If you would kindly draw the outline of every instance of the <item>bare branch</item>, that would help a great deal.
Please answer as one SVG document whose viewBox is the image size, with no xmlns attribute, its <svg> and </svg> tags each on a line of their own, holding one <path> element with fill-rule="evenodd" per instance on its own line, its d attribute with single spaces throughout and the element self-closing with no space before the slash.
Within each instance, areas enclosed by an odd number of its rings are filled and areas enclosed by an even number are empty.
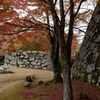
<svg viewBox="0 0 100 100">
<path fill-rule="evenodd" d="M 66 10 L 65 14 L 65 18 L 68 13 L 70 9 L 70 7 Z"/>
<path fill-rule="evenodd" d="M 81 0 L 76 12 L 74 15 L 74 19 L 78 13 L 83 2 L 87 1 L 85 0 Z"/>
<path fill-rule="evenodd" d="M 24 28 L 24 26 L 12 23 L 6 22 L 5 23 L 5 24 L 9 24 L 10 25 L 19 27 Z"/>
<path fill-rule="evenodd" d="M 46 0 L 42 0 L 43 2 L 47 4 L 48 2 Z"/>
<path fill-rule="evenodd" d="M 86 32 L 78 28 L 74 27 L 72 28 L 77 29 L 80 31 L 84 33 L 86 33 Z"/>
<path fill-rule="evenodd" d="M 55 0 L 54 6 L 55 4 L 56 6 L 57 0 Z"/>
</svg>

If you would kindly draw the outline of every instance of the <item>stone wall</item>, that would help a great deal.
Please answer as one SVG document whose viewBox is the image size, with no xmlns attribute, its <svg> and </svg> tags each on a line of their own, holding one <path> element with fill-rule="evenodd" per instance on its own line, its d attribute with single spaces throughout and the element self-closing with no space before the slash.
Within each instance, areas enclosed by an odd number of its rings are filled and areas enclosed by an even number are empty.
<svg viewBox="0 0 100 100">
<path fill-rule="evenodd" d="M 52 70 L 52 67 L 50 57 L 45 51 L 15 51 L 17 52 L 13 52 L 9 55 L 10 54 L 6 54 L 4 62 L 4 65 L 10 66 L 14 66 L 24 68 L 35 68 L 48 70 Z"/>
<path fill-rule="evenodd" d="M 75 77 L 80 77 L 82 81 L 88 81 L 90 84 L 97 85 L 97 86 L 100 85 L 100 4 L 97 4 L 96 8 L 95 6 L 94 12 L 91 19 L 89 23 L 86 31 L 85 36 L 82 43 L 81 48 L 80 48 L 78 56 L 75 62 L 72 67 L 72 76 Z"/>
</svg>

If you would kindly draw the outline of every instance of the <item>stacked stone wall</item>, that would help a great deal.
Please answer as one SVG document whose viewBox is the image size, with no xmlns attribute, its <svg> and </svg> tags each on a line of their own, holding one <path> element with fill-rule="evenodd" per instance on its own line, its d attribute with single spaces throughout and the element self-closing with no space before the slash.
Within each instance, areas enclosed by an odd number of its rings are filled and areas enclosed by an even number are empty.
<svg viewBox="0 0 100 100">
<path fill-rule="evenodd" d="M 17 52 L 13 52 L 10 54 L 6 54 L 4 62 L 5 65 L 10 66 L 14 66 L 24 68 L 35 68 L 48 70 L 52 70 L 51 60 L 50 59 L 50 55 L 44 51 L 15 51 Z"/>
</svg>

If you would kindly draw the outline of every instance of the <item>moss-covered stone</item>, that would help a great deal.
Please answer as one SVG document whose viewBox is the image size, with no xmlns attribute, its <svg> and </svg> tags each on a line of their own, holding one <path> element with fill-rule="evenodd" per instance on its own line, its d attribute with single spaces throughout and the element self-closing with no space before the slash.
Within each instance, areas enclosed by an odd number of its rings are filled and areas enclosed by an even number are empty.
<svg viewBox="0 0 100 100">
<path fill-rule="evenodd" d="M 84 74 L 81 78 L 80 80 L 83 82 L 87 81 L 88 75 L 88 73 L 84 73 Z"/>
<path fill-rule="evenodd" d="M 75 52 L 75 59 L 78 59 L 79 57 L 79 52 Z"/>
<path fill-rule="evenodd" d="M 92 78 L 94 79 L 95 83 L 94 82 L 95 86 L 97 83 L 100 72 L 98 71 L 94 71 L 96 72 L 93 72 Z"/>
</svg>

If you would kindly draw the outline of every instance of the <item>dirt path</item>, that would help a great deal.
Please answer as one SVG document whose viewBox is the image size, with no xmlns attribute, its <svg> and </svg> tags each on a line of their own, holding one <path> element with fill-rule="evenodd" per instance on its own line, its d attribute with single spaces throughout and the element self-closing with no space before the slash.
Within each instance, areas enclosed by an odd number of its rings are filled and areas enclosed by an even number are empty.
<svg viewBox="0 0 100 100">
<path fill-rule="evenodd" d="M 4 83 L 1 84 L 3 85 L 0 85 L 0 93 L 1 93 L 5 90 L 18 83 L 23 82 L 23 80 L 15 80 L 17 81 L 12 81 Z"/>
</svg>

